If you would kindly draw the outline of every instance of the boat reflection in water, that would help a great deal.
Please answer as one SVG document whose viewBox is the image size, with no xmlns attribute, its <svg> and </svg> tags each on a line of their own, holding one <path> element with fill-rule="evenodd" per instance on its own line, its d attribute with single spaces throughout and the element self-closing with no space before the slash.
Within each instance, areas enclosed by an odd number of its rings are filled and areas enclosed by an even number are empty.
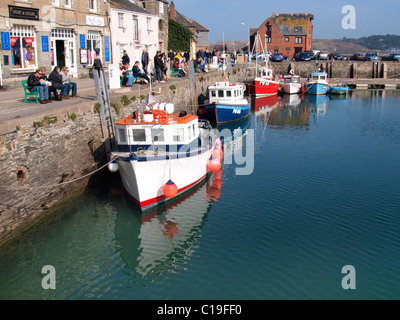
<svg viewBox="0 0 400 320">
<path fill-rule="evenodd" d="M 144 215 L 139 211 L 129 199 L 125 204 L 130 208 L 126 211 L 134 214 L 121 214 L 117 216 L 116 231 L 116 238 L 119 243 L 121 257 L 126 264 L 126 268 L 133 272 L 133 276 L 140 277 L 161 275 L 166 271 L 172 271 L 178 269 L 184 269 L 188 259 L 194 254 L 201 231 L 207 215 L 211 208 L 213 203 L 217 201 L 221 195 L 222 181 L 222 169 L 213 174 L 199 186 L 189 192 L 173 203 L 153 210 Z"/>
<path fill-rule="evenodd" d="M 321 115 L 326 113 L 327 106 L 327 102 L 328 98 L 326 95 L 320 96 L 307 95 L 306 98 L 306 99 L 310 104 L 310 108 L 311 112 L 317 114 L 321 114 Z"/>
</svg>

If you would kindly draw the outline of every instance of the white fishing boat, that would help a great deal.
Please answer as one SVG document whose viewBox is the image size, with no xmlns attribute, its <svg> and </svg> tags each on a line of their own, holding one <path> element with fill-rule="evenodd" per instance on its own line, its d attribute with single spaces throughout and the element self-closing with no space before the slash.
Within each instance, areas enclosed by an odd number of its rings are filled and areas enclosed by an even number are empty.
<svg viewBox="0 0 400 320">
<path fill-rule="evenodd" d="M 285 75 L 283 78 L 283 82 L 282 89 L 284 93 L 291 94 L 296 94 L 301 92 L 302 88 L 302 86 L 300 82 L 300 76 L 296 75 Z"/>
<path fill-rule="evenodd" d="M 109 164 L 109 168 L 112 172 L 119 170 L 124 187 L 127 192 L 143 211 L 147 210 L 161 203 L 175 199 L 205 179 L 209 172 L 219 170 L 222 153 L 218 149 L 223 147 L 218 141 L 209 122 L 203 120 L 199 120 L 197 116 L 183 112 L 175 114 L 173 105 L 168 103 L 155 103 L 148 105 L 141 116 L 136 112 L 124 118 L 115 123 L 117 147 L 110 155 L 117 159 Z"/>
<path fill-rule="evenodd" d="M 205 101 L 205 105 L 199 107 L 198 113 L 201 118 L 206 119 L 213 123 L 220 124 L 240 120 L 248 116 L 250 111 L 250 102 L 244 97 L 245 85 L 241 83 L 234 83 L 227 81 L 222 82 L 217 82 L 208 87 L 209 100 Z"/>
</svg>

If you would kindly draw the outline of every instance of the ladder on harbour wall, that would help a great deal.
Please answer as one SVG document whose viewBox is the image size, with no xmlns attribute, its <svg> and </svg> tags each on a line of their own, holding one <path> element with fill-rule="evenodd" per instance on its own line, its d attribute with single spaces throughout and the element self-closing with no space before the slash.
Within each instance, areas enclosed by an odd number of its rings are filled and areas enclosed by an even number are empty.
<svg viewBox="0 0 400 320">
<path fill-rule="evenodd" d="M 105 139 L 105 150 L 107 155 L 108 161 L 110 156 L 110 152 L 116 148 L 116 143 L 114 127 L 114 122 L 112 116 L 110 101 L 105 73 L 104 69 L 100 69 L 100 74 L 96 71 L 93 72 L 94 79 L 96 90 L 97 99 L 100 106 L 100 115 L 102 135 L 103 139 Z"/>
</svg>

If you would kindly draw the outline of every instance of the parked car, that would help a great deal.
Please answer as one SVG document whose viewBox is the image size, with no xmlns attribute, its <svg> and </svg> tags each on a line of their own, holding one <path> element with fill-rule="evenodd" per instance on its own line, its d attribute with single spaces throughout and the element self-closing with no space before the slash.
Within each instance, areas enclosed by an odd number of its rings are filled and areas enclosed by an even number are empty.
<svg viewBox="0 0 400 320">
<path fill-rule="evenodd" d="M 343 60 L 343 56 L 341 54 L 337 53 L 333 52 L 335 53 L 332 53 L 328 56 L 333 60 Z"/>
<path fill-rule="evenodd" d="M 318 54 L 313 50 L 308 50 L 310 51 L 305 51 L 305 53 L 309 55 L 311 59 L 315 59 L 316 58 L 316 54 Z"/>
<path fill-rule="evenodd" d="M 399 62 L 400 60 L 400 54 L 396 53 L 390 53 L 392 54 L 387 55 L 389 56 L 383 57 L 383 60 L 390 61 L 394 61 Z"/>
<path fill-rule="evenodd" d="M 350 60 L 363 60 L 365 55 L 361 53 L 355 53 L 357 54 L 353 54 L 350 58 Z"/>
<path fill-rule="evenodd" d="M 273 53 L 270 57 L 270 61 L 273 62 L 282 62 L 284 59 L 285 58 L 283 54 L 281 53 Z"/>
<path fill-rule="evenodd" d="M 368 53 L 364 56 L 363 60 L 366 61 L 379 61 L 380 59 L 377 53 Z"/>
<path fill-rule="evenodd" d="M 322 51 L 318 53 L 317 58 L 320 60 L 328 60 L 328 53 L 324 51 Z"/>
<path fill-rule="evenodd" d="M 293 58 L 294 60 L 299 61 L 311 61 L 311 59 L 310 55 L 304 52 L 300 52 L 296 54 L 295 54 Z"/>
</svg>

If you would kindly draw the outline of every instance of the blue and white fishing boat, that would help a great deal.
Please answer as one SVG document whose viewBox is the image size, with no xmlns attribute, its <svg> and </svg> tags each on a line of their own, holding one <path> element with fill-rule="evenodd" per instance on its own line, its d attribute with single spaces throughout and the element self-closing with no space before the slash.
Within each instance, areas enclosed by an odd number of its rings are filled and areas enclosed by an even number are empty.
<svg viewBox="0 0 400 320">
<path fill-rule="evenodd" d="M 309 79 L 306 83 L 305 85 L 306 91 L 304 91 L 308 94 L 315 95 L 326 95 L 329 89 L 329 85 L 327 81 L 327 73 L 323 72 L 315 72 L 310 75 Z"/>
<path fill-rule="evenodd" d="M 208 87 L 209 99 L 205 105 L 199 107 L 199 111 L 198 113 L 199 117 L 209 120 L 211 123 L 220 124 L 228 122 L 241 120 L 249 115 L 250 108 L 250 104 L 248 100 L 244 98 L 245 85 L 240 83 L 231 83 L 226 81 L 224 82 L 218 82 Z"/>
<path fill-rule="evenodd" d="M 329 93 L 332 94 L 345 95 L 347 94 L 349 89 L 347 85 L 344 83 L 339 83 L 335 86 L 331 86 L 329 90 Z"/>
</svg>

